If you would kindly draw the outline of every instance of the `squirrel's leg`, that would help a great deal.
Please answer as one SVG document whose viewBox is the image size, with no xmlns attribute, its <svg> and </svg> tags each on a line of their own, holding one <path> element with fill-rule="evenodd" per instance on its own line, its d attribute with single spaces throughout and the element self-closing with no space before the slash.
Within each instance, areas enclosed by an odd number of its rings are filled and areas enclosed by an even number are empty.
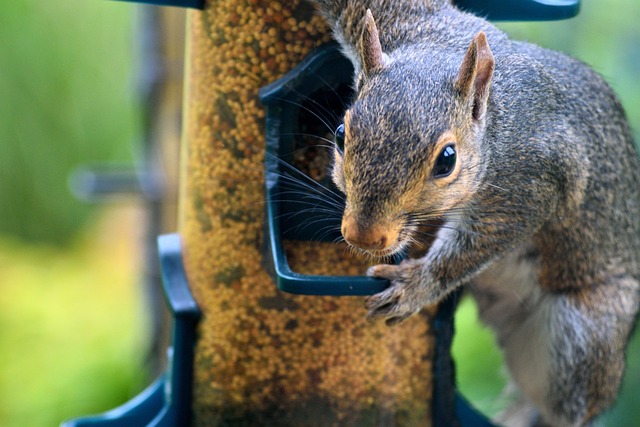
<svg viewBox="0 0 640 427">
<path fill-rule="evenodd" d="M 499 343 L 503 347 L 506 362 L 513 379 L 526 398 L 536 406 L 541 415 L 537 425 L 560 426 L 585 426 L 610 405 L 617 395 L 624 367 L 624 351 L 634 320 L 636 304 L 637 281 L 625 278 L 617 278 L 595 286 L 560 293 L 535 292 L 522 308 L 523 316 L 514 316 L 512 324 L 504 324 L 505 331 L 496 323 Z M 505 425 L 519 425 L 515 419 Z M 608 300 L 613 304 L 602 304 Z"/>
<path fill-rule="evenodd" d="M 530 318 L 532 310 L 538 306 L 543 292 L 537 282 L 539 261 L 539 254 L 533 245 L 525 244 L 491 266 L 468 284 L 468 288 L 476 303 L 480 319 L 495 332 L 497 341 L 503 349 L 513 333 L 518 331 L 526 321 Z M 498 425 L 508 427 L 529 427 L 536 426 L 540 418 L 540 413 L 536 407 L 522 392 L 516 383 L 512 379 L 503 392 L 504 396 L 511 400 L 509 407 L 495 417 L 493 421 Z"/>
</svg>

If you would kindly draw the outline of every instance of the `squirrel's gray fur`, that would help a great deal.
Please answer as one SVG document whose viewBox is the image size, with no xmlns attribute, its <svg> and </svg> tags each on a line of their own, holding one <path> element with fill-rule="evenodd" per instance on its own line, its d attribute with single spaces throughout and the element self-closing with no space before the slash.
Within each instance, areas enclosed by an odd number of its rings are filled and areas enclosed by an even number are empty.
<svg viewBox="0 0 640 427">
<path fill-rule="evenodd" d="M 424 245 L 424 255 L 396 265 L 373 266 L 368 274 L 391 280 L 390 288 L 367 299 L 369 317 L 397 324 L 429 304 L 437 303 L 462 284 L 467 285 L 478 302 L 481 318 L 494 329 L 513 380 L 521 392 L 519 406 L 507 411 L 500 421 L 507 425 L 582 426 L 590 423 L 615 400 L 624 368 L 624 354 L 638 308 L 640 271 L 640 180 L 638 160 L 627 121 L 617 97 L 599 75 L 585 65 L 562 54 L 513 40 L 485 20 L 462 12 L 444 0 L 315 0 L 356 71 L 357 96 L 345 116 L 345 150 L 335 150 L 334 181 L 347 196 L 342 230 L 348 243 L 378 256 Z M 450 142 L 456 147 L 458 160 L 450 176 L 434 177 L 432 170 L 441 150 Z"/>
</svg>

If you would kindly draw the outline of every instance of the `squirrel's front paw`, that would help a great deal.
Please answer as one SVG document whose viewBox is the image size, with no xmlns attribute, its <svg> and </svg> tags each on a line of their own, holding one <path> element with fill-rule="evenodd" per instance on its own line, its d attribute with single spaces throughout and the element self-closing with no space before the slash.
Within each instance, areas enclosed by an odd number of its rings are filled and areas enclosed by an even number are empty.
<svg viewBox="0 0 640 427">
<path fill-rule="evenodd" d="M 367 319 L 371 320 L 378 319 L 385 319 L 387 325 L 391 326 L 400 323 L 418 312 L 429 302 L 425 291 L 428 284 L 423 282 L 421 273 L 422 269 L 420 263 L 415 261 L 404 261 L 399 265 L 379 265 L 369 268 L 366 275 L 370 276 L 388 279 L 392 284 L 386 289 L 379 293 L 366 298 L 365 305 L 368 310 Z"/>
</svg>

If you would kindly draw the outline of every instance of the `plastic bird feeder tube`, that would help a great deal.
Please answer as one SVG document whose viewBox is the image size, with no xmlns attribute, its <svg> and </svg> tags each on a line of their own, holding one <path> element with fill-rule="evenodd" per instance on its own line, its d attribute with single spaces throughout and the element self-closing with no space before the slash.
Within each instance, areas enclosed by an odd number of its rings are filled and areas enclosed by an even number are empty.
<svg viewBox="0 0 640 427">
<path fill-rule="evenodd" d="M 362 298 L 327 296 L 292 295 L 278 290 L 263 260 L 269 240 L 265 232 L 265 109 L 258 96 L 259 91 L 294 69 L 315 47 L 329 42 L 331 33 L 309 3 L 300 1 L 259 1 L 240 3 L 231 0 L 212 3 L 210 9 L 189 14 L 185 133 L 183 142 L 180 234 L 183 239 L 184 261 L 190 287 L 203 314 L 195 351 L 193 403 L 193 426 L 240 425 L 299 426 L 426 426 L 431 425 L 432 359 L 435 338 L 431 327 L 432 311 L 428 310 L 395 329 L 366 321 Z M 288 230 L 282 243 L 291 271 L 307 275 L 332 276 L 360 276 L 368 267 L 362 260 L 351 257 L 343 245 L 294 239 L 298 230 Z M 331 132 L 316 116 L 330 114 L 304 96 L 299 101 L 304 105 L 295 132 L 296 152 L 289 161 L 314 179 L 305 185 L 319 187 L 330 153 L 318 137 Z M 334 83 L 324 88 L 329 101 L 324 107 L 339 112 L 342 95 L 330 97 Z M 303 233 L 315 234 L 322 226 L 311 225 Z M 309 75 L 300 77 L 313 80 L 325 77 Z"/>
</svg>

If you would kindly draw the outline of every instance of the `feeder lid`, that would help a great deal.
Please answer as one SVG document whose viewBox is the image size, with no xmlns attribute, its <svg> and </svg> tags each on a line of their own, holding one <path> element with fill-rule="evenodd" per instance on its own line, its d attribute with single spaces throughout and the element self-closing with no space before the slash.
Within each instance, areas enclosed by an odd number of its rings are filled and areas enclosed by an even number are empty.
<svg viewBox="0 0 640 427">
<path fill-rule="evenodd" d="M 576 16 L 579 12 L 580 0 L 453 0 L 457 7 L 485 18 L 492 21 L 546 21 L 567 19 Z"/>
<path fill-rule="evenodd" d="M 205 0 L 117 0 L 120 1 L 124 1 L 136 3 L 148 4 L 160 6 L 174 6 L 186 8 L 204 9 Z"/>
<path fill-rule="evenodd" d="M 454 0 L 455 4 L 462 9 L 494 21 L 543 21 L 567 19 L 575 16 L 579 13 L 580 0 Z M 125 1 L 150 4 L 162 6 L 173 6 L 189 8 L 204 9 L 205 0 L 119 0 Z"/>
</svg>

